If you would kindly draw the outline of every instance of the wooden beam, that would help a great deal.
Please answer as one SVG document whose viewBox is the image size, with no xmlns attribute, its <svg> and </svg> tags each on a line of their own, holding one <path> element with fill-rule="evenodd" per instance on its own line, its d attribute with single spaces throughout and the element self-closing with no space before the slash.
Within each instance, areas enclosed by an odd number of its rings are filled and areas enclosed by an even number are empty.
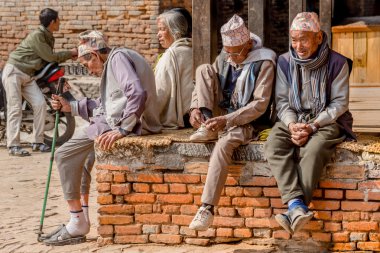
<svg viewBox="0 0 380 253">
<path fill-rule="evenodd" d="M 206 63 L 211 63 L 215 57 L 216 40 L 217 40 L 216 32 L 218 32 L 214 28 L 216 22 L 212 22 L 212 17 L 216 17 L 216 12 L 215 14 L 216 7 L 213 0 L 192 0 L 192 7 L 193 29 L 192 33 L 193 59 L 193 73 L 195 73 L 196 68 L 200 65 Z"/>
<path fill-rule="evenodd" d="M 298 13 L 306 11 L 306 0 L 289 0 L 289 28 L 293 20 Z"/>
<path fill-rule="evenodd" d="M 262 40 L 262 41 L 264 45 L 264 15 L 265 1 L 263 0 L 248 0 L 248 29 L 252 32 L 259 36 Z"/>
<path fill-rule="evenodd" d="M 319 12 L 319 16 L 321 27 L 322 30 L 326 32 L 328 38 L 328 42 L 331 46 L 331 27 L 332 7 L 332 1 L 330 0 L 320 0 Z"/>
</svg>

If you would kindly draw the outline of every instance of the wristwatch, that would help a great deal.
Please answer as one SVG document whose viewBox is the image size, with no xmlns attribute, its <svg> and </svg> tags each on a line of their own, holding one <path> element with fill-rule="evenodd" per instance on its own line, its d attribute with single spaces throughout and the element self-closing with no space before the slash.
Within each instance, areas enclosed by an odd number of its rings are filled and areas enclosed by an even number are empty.
<svg viewBox="0 0 380 253">
<path fill-rule="evenodd" d="M 312 129 L 313 133 L 317 132 L 318 130 L 318 128 L 312 123 L 310 124 L 309 124 Z"/>
<path fill-rule="evenodd" d="M 128 135 L 129 135 L 130 131 L 128 131 L 120 127 L 119 126 L 118 130 L 124 137 Z"/>
</svg>

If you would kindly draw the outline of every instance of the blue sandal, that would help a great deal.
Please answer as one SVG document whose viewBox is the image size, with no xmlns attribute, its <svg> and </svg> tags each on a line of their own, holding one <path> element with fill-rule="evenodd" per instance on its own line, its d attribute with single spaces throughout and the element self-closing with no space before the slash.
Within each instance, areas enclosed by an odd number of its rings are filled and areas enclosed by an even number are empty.
<svg viewBox="0 0 380 253">
<path fill-rule="evenodd" d="M 19 146 L 13 146 L 9 148 L 8 152 L 10 156 L 17 156 L 19 157 L 30 156 L 30 153 L 27 151 L 23 149 Z"/>
</svg>

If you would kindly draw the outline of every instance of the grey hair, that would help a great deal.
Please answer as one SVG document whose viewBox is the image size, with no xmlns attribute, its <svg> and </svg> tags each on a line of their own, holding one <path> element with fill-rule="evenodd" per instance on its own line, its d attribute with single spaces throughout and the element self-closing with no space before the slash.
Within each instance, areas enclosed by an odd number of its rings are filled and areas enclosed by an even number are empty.
<svg viewBox="0 0 380 253">
<path fill-rule="evenodd" d="M 174 11 L 169 10 L 169 11 L 163 13 L 158 16 L 158 19 L 160 19 L 168 29 L 171 34 L 175 40 L 186 37 L 188 32 L 188 24 L 186 18 L 181 13 Z"/>
</svg>

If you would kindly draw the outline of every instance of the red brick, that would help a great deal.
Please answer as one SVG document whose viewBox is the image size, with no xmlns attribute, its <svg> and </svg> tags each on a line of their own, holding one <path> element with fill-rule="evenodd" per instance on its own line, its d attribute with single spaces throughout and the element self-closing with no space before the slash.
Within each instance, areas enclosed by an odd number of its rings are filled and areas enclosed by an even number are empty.
<svg viewBox="0 0 380 253">
<path fill-rule="evenodd" d="M 152 213 L 153 209 L 152 205 L 150 204 L 138 204 L 136 205 L 135 206 L 135 213 L 139 214 L 143 214 Z"/>
<path fill-rule="evenodd" d="M 159 202 L 158 204 L 153 204 L 152 207 L 152 212 L 155 213 L 162 213 L 162 206 Z"/>
<path fill-rule="evenodd" d="M 122 183 L 126 182 L 126 177 L 124 172 L 113 172 L 113 182 L 120 183 Z"/>
<path fill-rule="evenodd" d="M 263 192 L 264 196 L 269 197 L 279 197 L 281 196 L 280 192 L 278 188 L 266 187 L 264 189 L 263 187 Z"/>
<path fill-rule="evenodd" d="M 343 212 L 341 211 L 333 211 L 332 214 L 331 220 L 334 221 L 342 221 L 343 219 Z"/>
<path fill-rule="evenodd" d="M 117 225 L 130 224 L 134 222 L 133 216 L 119 215 L 105 215 L 98 217 L 99 221 L 99 224 L 104 225 Z"/>
<path fill-rule="evenodd" d="M 368 240 L 367 237 L 367 233 L 365 232 L 351 232 L 350 237 L 350 241 L 355 242 L 363 241 L 367 241 Z"/>
<path fill-rule="evenodd" d="M 372 214 L 372 218 L 370 218 L 374 221 L 379 221 L 380 223 L 380 212 L 373 212 Z"/>
<path fill-rule="evenodd" d="M 341 230 L 342 228 L 342 227 L 341 223 L 329 222 L 325 222 L 324 226 L 324 230 L 327 232 L 337 232 Z"/>
<path fill-rule="evenodd" d="M 332 218 L 332 216 L 331 211 L 315 211 L 314 214 L 315 218 L 319 220 L 331 220 Z"/>
<path fill-rule="evenodd" d="M 108 237 L 104 238 L 102 237 L 98 237 L 97 242 L 96 242 L 99 247 L 101 247 L 114 244 L 114 238 L 112 237 Z"/>
<path fill-rule="evenodd" d="M 207 174 L 208 168 L 208 162 L 186 162 L 184 166 L 185 171 L 188 172 L 196 174 Z"/>
<path fill-rule="evenodd" d="M 182 238 L 180 235 L 162 234 L 153 234 L 149 235 L 149 241 L 156 243 L 173 244 L 179 244 L 182 242 Z"/>
<path fill-rule="evenodd" d="M 163 175 L 157 174 L 149 174 L 133 173 L 129 173 L 131 174 L 127 174 L 127 181 L 130 182 L 134 182 L 151 183 L 163 183 Z"/>
<path fill-rule="evenodd" d="M 347 182 L 335 180 L 323 180 L 319 182 L 319 184 L 320 188 L 324 188 L 341 189 L 356 189 L 357 187 L 357 183 Z"/>
<path fill-rule="evenodd" d="M 167 194 L 165 195 L 157 195 L 157 201 L 161 203 L 176 204 L 188 204 L 193 203 L 193 195 L 189 194 Z"/>
<path fill-rule="evenodd" d="M 343 190 L 325 190 L 324 193 L 324 197 L 327 199 L 342 199 L 343 197 Z"/>
<path fill-rule="evenodd" d="M 108 182 L 112 182 L 113 177 L 112 173 L 110 173 L 98 172 L 96 175 L 96 182 L 101 183 Z"/>
<path fill-rule="evenodd" d="M 134 183 L 133 186 L 133 191 L 136 192 L 146 193 L 150 192 L 150 185 L 145 183 Z"/>
<path fill-rule="evenodd" d="M 187 185 L 187 186 L 189 193 L 196 194 L 202 194 L 204 186 L 202 185 L 203 186 L 193 185 Z"/>
<path fill-rule="evenodd" d="M 112 204 L 113 202 L 113 196 L 111 195 L 99 195 L 97 198 L 97 203 L 101 205 L 103 205 Z"/>
<path fill-rule="evenodd" d="M 290 239 L 290 235 L 287 231 L 283 230 L 275 230 L 277 231 L 273 231 L 273 238 L 276 239 L 282 239 L 286 240 Z"/>
<path fill-rule="evenodd" d="M 186 238 L 185 241 L 186 244 L 202 246 L 206 246 L 210 243 L 210 239 L 202 238 L 204 239 L 196 238 Z"/>
<path fill-rule="evenodd" d="M 160 233 L 160 227 L 162 226 L 158 225 L 148 225 L 144 224 L 142 227 L 143 234 L 155 234 Z"/>
<path fill-rule="evenodd" d="M 339 210 L 340 208 L 340 203 L 339 201 L 335 201 L 319 200 L 313 200 L 311 203 L 311 208 L 315 210 Z"/>
<path fill-rule="evenodd" d="M 369 212 L 360 212 L 360 220 L 363 220 L 361 221 L 366 220 L 370 220 L 372 215 L 371 216 Z"/>
<path fill-rule="evenodd" d="M 265 187 L 273 186 L 277 186 L 276 181 L 274 177 L 253 177 L 249 179 L 239 183 L 241 184 L 239 185 L 248 186 L 267 186 Z"/>
<path fill-rule="evenodd" d="M 358 242 L 357 244 L 357 248 L 361 250 L 365 250 L 380 251 L 380 242 Z"/>
<path fill-rule="evenodd" d="M 133 194 L 126 195 L 124 196 L 124 200 L 131 203 L 154 203 L 155 201 L 155 194 L 137 193 L 131 193 Z"/>
<path fill-rule="evenodd" d="M 231 197 L 227 197 L 227 196 L 225 197 L 220 197 L 218 204 L 218 206 L 231 206 Z"/>
<path fill-rule="evenodd" d="M 258 197 L 262 196 L 263 190 L 262 188 L 256 187 L 244 187 L 244 196 L 251 197 Z"/>
<path fill-rule="evenodd" d="M 346 190 L 346 199 L 361 200 L 363 200 L 365 196 L 363 191 L 353 190 Z"/>
<path fill-rule="evenodd" d="M 189 228 L 187 227 L 189 226 L 181 226 L 180 229 L 180 234 L 183 235 L 187 236 L 196 237 L 196 231 Z"/>
<path fill-rule="evenodd" d="M 237 177 L 227 176 L 226 183 L 225 181 L 225 186 L 235 186 L 239 184 L 239 177 Z"/>
<path fill-rule="evenodd" d="M 243 188 L 241 187 L 225 187 L 225 194 L 228 196 L 235 197 L 239 197 L 243 196 Z"/>
<path fill-rule="evenodd" d="M 125 195 L 130 193 L 131 191 L 131 184 L 127 183 L 128 184 L 115 184 L 111 185 L 111 193 L 114 195 Z"/>
<path fill-rule="evenodd" d="M 198 231 L 198 237 L 207 237 L 205 238 L 215 237 L 216 231 L 217 230 L 213 228 L 209 228 L 205 231 Z"/>
<path fill-rule="evenodd" d="M 199 175 L 185 174 L 165 174 L 164 177 L 164 181 L 170 183 L 186 183 L 184 184 L 199 183 L 200 181 L 200 177 Z"/>
<path fill-rule="evenodd" d="M 219 227 L 243 227 L 244 225 L 244 220 L 243 218 L 239 218 L 221 217 L 217 217 L 219 216 L 215 217 L 213 222 L 214 226 Z"/>
<path fill-rule="evenodd" d="M 360 212 L 342 212 L 342 220 L 347 221 L 359 221 L 360 219 Z"/>
<path fill-rule="evenodd" d="M 189 225 L 191 222 L 194 216 L 192 214 L 191 216 L 187 215 L 172 215 L 172 224 L 182 225 L 186 226 L 190 226 Z"/>
<path fill-rule="evenodd" d="M 193 196 L 194 198 L 194 202 L 192 202 L 196 205 L 200 206 L 202 204 L 201 200 L 201 196 L 199 195 L 195 195 Z M 218 205 L 220 206 L 219 202 Z"/>
<path fill-rule="evenodd" d="M 231 228 L 217 228 L 216 231 L 216 236 L 219 237 L 232 237 L 233 235 L 233 229 Z"/>
<path fill-rule="evenodd" d="M 144 244 L 148 242 L 148 235 L 128 235 L 120 236 L 116 235 L 114 239 L 114 243 L 119 244 Z"/>
<path fill-rule="evenodd" d="M 170 192 L 173 193 L 185 193 L 187 192 L 187 188 L 186 184 L 181 184 L 175 183 L 173 184 L 169 184 Z"/>
<path fill-rule="evenodd" d="M 254 208 L 254 217 L 257 218 L 264 218 L 271 217 L 272 213 L 272 209 L 271 208 L 263 209 L 256 208 L 255 210 Z"/>
<path fill-rule="evenodd" d="M 253 217 L 254 211 L 255 210 L 251 207 L 246 207 L 244 208 L 236 208 L 237 211 L 239 215 L 240 216 L 245 218 L 246 217 Z"/>
<path fill-rule="evenodd" d="M 364 179 L 365 174 L 365 170 L 364 165 L 338 165 L 335 164 L 327 166 L 327 170 L 326 170 L 328 179 L 329 178 L 346 179 Z"/>
<path fill-rule="evenodd" d="M 331 250 L 336 251 L 345 251 L 356 250 L 356 243 L 335 243 L 331 249 Z"/>
<path fill-rule="evenodd" d="M 378 211 L 380 207 L 380 203 L 370 202 L 349 201 L 348 201 L 342 201 L 341 204 L 342 207 L 341 208 L 342 210 L 355 211 Z"/>
<path fill-rule="evenodd" d="M 332 241 L 336 243 L 343 242 L 349 242 L 349 234 L 351 233 L 347 232 L 336 232 L 338 233 L 333 233 L 332 236 Z"/>
<path fill-rule="evenodd" d="M 323 226 L 323 222 L 321 221 L 316 220 L 312 220 L 308 222 L 304 225 L 303 229 L 305 230 L 316 231 L 322 230 Z"/>
<path fill-rule="evenodd" d="M 368 194 L 368 200 L 371 200 L 380 201 L 380 192 L 375 192 L 369 191 Z"/>
<path fill-rule="evenodd" d="M 360 221 L 356 222 L 343 222 L 343 229 L 345 230 L 358 232 L 356 231 L 374 231 L 378 229 L 379 227 L 377 222 L 371 222 Z"/>
<path fill-rule="evenodd" d="M 112 236 L 113 236 L 114 230 L 114 229 L 113 225 L 101 225 L 97 227 L 98 234 L 103 237 Z"/>
<path fill-rule="evenodd" d="M 166 184 L 152 184 L 152 191 L 155 193 L 169 193 L 169 186 Z"/>
<path fill-rule="evenodd" d="M 182 214 L 189 215 L 195 215 L 198 209 L 198 206 L 196 205 L 181 205 L 180 209 L 180 213 Z"/>
<path fill-rule="evenodd" d="M 109 183 L 97 183 L 97 191 L 101 193 L 110 191 L 111 187 L 111 184 Z"/>
<path fill-rule="evenodd" d="M 156 224 L 169 223 L 170 221 L 170 215 L 164 214 L 136 214 L 135 217 L 136 222 L 139 222 L 145 224 Z"/>
<path fill-rule="evenodd" d="M 137 235 L 142 234 L 142 225 L 140 224 L 134 224 L 132 225 L 127 225 L 121 226 L 119 225 L 115 226 L 115 234 L 118 235 Z"/>
<path fill-rule="evenodd" d="M 235 208 L 231 207 L 219 207 L 218 209 L 217 207 L 217 212 L 219 216 L 232 217 L 234 217 L 236 215 L 236 211 Z"/>
<path fill-rule="evenodd" d="M 180 206 L 172 205 L 164 205 L 166 206 L 162 206 L 163 212 L 165 214 L 180 214 Z"/>
<path fill-rule="evenodd" d="M 248 238 L 252 237 L 252 231 L 251 229 L 243 228 L 237 228 L 239 229 L 234 229 L 234 237 L 241 238 Z"/>
<path fill-rule="evenodd" d="M 289 210 L 286 208 L 278 209 L 280 208 L 273 208 L 273 215 L 280 214 L 284 213 L 285 212 Z"/>
<path fill-rule="evenodd" d="M 358 188 L 360 190 L 376 189 L 380 189 L 380 180 L 370 180 L 372 181 L 367 181 L 361 182 L 359 183 Z"/>
<path fill-rule="evenodd" d="M 134 206 L 132 205 L 127 205 L 118 204 L 114 205 L 103 205 L 98 208 L 98 213 L 103 214 L 133 214 L 134 212 Z"/>
<path fill-rule="evenodd" d="M 97 164 L 96 166 L 97 170 L 103 170 L 120 171 L 131 171 L 129 167 L 130 166 L 123 166 L 108 164 Z"/>
<path fill-rule="evenodd" d="M 282 200 L 279 198 L 271 198 L 270 201 L 271 202 L 270 206 L 273 208 L 287 208 L 287 205 L 285 204 L 283 204 Z"/>
<path fill-rule="evenodd" d="M 316 241 L 323 242 L 331 242 L 331 233 L 326 233 L 316 232 L 312 232 L 312 239 Z"/>
<path fill-rule="evenodd" d="M 369 240 L 372 241 L 379 242 L 380 240 L 380 233 L 369 233 Z"/>
<path fill-rule="evenodd" d="M 240 197 L 236 197 L 232 199 L 232 205 L 237 206 L 248 207 L 246 206 L 261 207 L 269 207 L 269 199 L 267 198 L 258 198 Z"/>
<path fill-rule="evenodd" d="M 292 239 L 296 240 L 300 240 L 305 241 L 309 239 L 310 237 L 310 233 L 306 231 L 302 231 L 302 230 L 298 232 L 293 234 L 292 237 Z"/>
<path fill-rule="evenodd" d="M 177 225 L 162 225 L 161 228 L 161 232 L 165 234 L 179 234 L 179 226 Z"/>
<path fill-rule="evenodd" d="M 313 189 L 312 197 L 315 198 L 322 198 L 323 196 L 323 191 L 320 189 L 315 189 L 314 191 Z"/>
<path fill-rule="evenodd" d="M 246 227 L 263 228 L 280 228 L 280 225 L 273 219 L 275 218 L 264 218 L 260 219 L 256 218 L 247 218 L 245 221 Z"/>
</svg>

